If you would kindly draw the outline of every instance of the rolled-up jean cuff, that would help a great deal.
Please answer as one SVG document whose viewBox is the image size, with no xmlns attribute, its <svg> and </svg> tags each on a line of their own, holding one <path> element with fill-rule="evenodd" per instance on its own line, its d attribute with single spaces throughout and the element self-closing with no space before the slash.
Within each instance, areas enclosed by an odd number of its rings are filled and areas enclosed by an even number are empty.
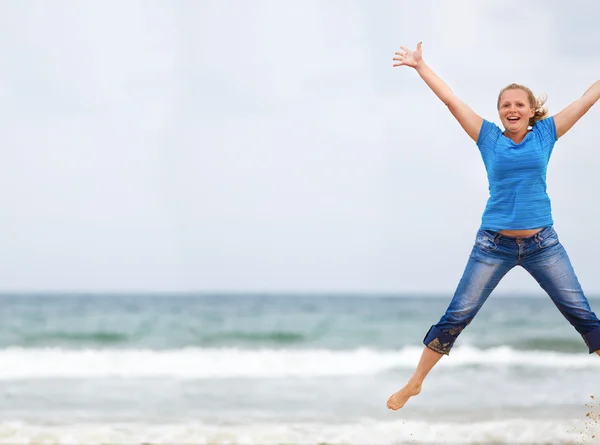
<svg viewBox="0 0 600 445">
<path fill-rule="evenodd" d="M 589 353 L 591 354 L 599 350 L 600 350 L 600 327 L 599 327 L 586 334 L 582 336 L 584 340 L 589 349 Z"/>
<path fill-rule="evenodd" d="M 437 352 L 442 354 L 449 355 L 450 350 L 457 338 L 453 336 L 440 330 L 434 326 L 432 326 L 427 333 L 423 341 L 426 346 L 431 349 Z"/>
</svg>

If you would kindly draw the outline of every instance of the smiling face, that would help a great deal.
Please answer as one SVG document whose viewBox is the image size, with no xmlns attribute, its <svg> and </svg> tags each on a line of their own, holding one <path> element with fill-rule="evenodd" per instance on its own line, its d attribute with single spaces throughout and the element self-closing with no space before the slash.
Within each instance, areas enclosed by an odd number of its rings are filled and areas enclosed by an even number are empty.
<svg viewBox="0 0 600 445">
<path fill-rule="evenodd" d="M 526 133 L 530 124 L 530 120 L 535 114 L 535 104 L 530 103 L 529 93 L 522 89 L 517 88 L 503 91 L 498 102 L 498 109 L 499 115 L 506 132 L 515 134 L 524 132 Z"/>
</svg>

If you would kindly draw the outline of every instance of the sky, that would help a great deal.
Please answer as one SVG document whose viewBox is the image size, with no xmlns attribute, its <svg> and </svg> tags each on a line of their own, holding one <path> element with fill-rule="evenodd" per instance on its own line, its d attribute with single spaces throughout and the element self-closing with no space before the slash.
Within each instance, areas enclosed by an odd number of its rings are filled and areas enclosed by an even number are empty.
<svg viewBox="0 0 600 445">
<path fill-rule="evenodd" d="M 465 267 L 488 195 L 486 174 L 477 148 L 412 68 L 392 68 L 392 57 L 401 45 L 412 47 L 422 40 L 424 60 L 481 116 L 500 124 L 495 107 L 498 90 L 512 82 L 527 84 L 538 94 L 547 93 L 550 114 L 560 111 L 600 78 L 600 3 L 591 0 L 575 3 L 547 0 L 487 2 L 476 1 L 258 0 L 127 0 L 11 0 L 0 3 L 0 208 L 0 291 L 279 292 L 330 292 L 416 294 L 452 294 Z M 548 171 L 548 186 L 556 228 L 587 294 L 600 294 L 600 238 L 597 234 L 600 149 L 596 130 L 600 121 L 600 105 L 596 105 L 556 146 Z M 522 269 L 514 269 L 501 283 L 496 292 L 542 295 L 538 284 Z"/>
</svg>

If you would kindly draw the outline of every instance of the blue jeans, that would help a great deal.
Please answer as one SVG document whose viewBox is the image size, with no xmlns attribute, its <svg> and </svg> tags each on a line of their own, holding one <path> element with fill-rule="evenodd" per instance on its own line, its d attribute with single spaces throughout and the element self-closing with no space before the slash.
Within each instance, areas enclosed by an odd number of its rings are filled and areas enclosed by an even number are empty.
<svg viewBox="0 0 600 445">
<path fill-rule="evenodd" d="M 445 313 L 437 324 L 432 326 L 424 338 L 424 344 L 432 350 L 448 355 L 457 337 L 472 320 L 505 274 L 517 265 L 521 266 L 530 273 L 547 293 L 562 314 L 583 338 L 591 353 L 600 350 L 600 321 L 591 309 L 577 278 L 566 251 L 560 242 L 557 234 L 552 227 L 547 227 L 531 237 L 523 238 L 510 238 L 488 230 L 479 230 L 465 270 L 450 304 Z"/>
</svg>

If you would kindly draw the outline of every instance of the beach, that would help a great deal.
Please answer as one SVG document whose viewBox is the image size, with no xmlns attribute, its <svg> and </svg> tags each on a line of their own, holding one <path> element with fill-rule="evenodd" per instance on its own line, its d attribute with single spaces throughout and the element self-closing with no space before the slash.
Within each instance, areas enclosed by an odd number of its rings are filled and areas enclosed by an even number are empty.
<svg viewBox="0 0 600 445">
<path fill-rule="evenodd" d="M 547 298 L 493 295 L 451 351 L 430 374 L 421 393 L 396 413 L 385 408 L 386 399 L 408 379 L 420 355 L 422 338 L 448 302 L 440 296 L 321 295 L 3 295 L 0 319 L 0 444 L 250 444 L 275 445 L 344 444 L 555 445 L 600 443 L 600 379 L 600 358 L 587 352 L 584 343 Z M 600 305 L 592 298 L 592 307 Z"/>
</svg>

